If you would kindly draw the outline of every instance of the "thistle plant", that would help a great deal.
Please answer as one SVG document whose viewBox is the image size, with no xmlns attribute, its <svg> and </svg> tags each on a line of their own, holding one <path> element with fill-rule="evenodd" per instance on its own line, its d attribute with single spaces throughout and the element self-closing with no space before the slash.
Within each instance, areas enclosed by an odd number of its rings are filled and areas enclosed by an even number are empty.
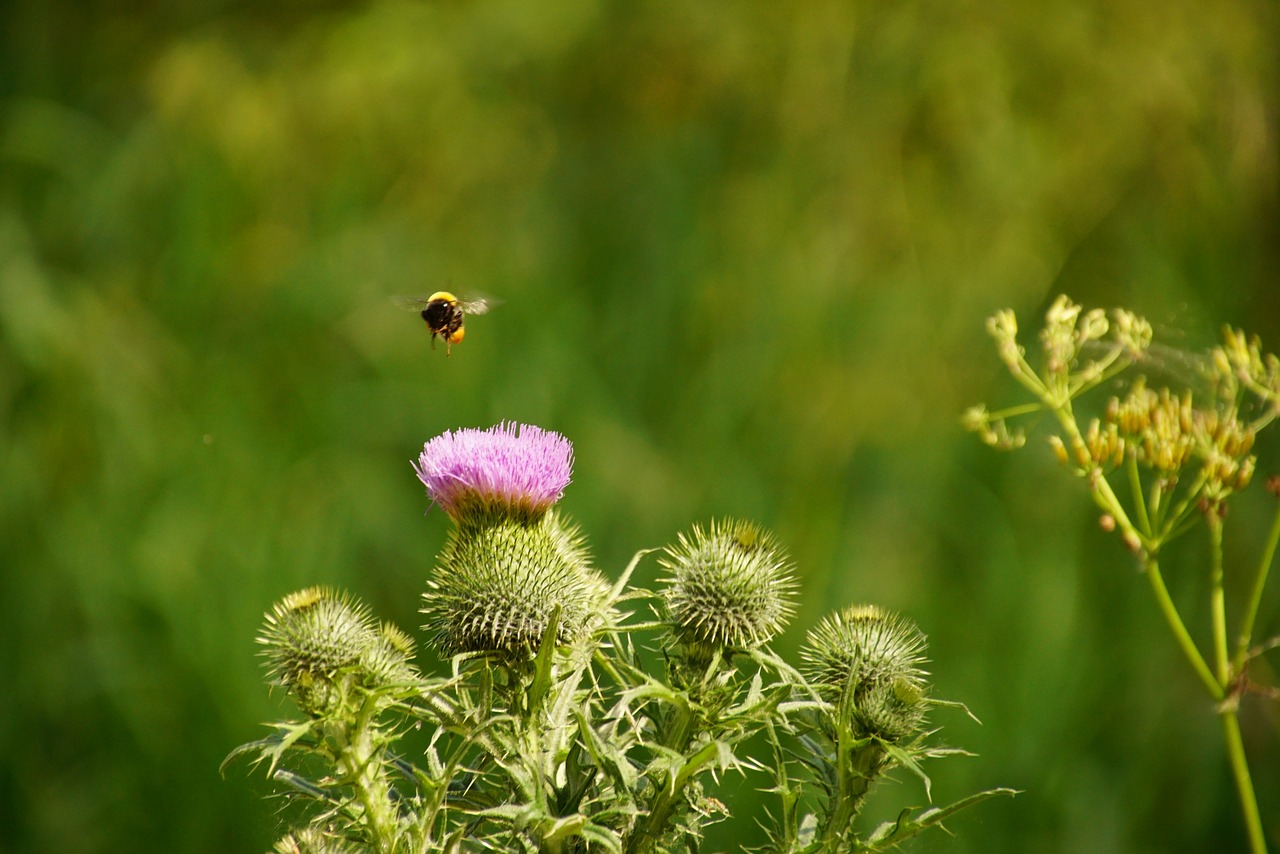
<svg viewBox="0 0 1280 854">
<path fill-rule="evenodd" d="M 663 550 L 642 549 L 612 584 L 594 567 L 582 532 L 554 506 L 571 480 L 573 456 L 567 438 L 535 427 L 501 424 L 491 429 L 450 431 L 428 442 L 413 466 L 429 497 L 454 523 L 425 584 L 421 610 L 426 641 L 449 662 L 447 675 L 425 676 L 414 667 L 412 640 L 345 594 L 317 587 L 288 595 L 269 612 L 260 636 L 271 683 L 286 690 L 303 717 L 275 724 L 271 735 L 232 752 L 261 763 L 299 809 L 274 850 L 292 852 L 564 851 L 661 852 L 692 850 L 708 825 L 730 813 L 716 786 L 722 774 L 742 774 L 776 798 L 768 823 L 770 852 L 880 851 L 928 829 L 966 806 L 1013 790 L 988 789 L 941 808 L 908 809 L 863 836 L 855 824 L 869 788 L 897 767 L 929 783 L 921 762 L 962 751 L 929 744 L 925 712 L 948 703 L 931 698 L 923 665 L 924 637 L 912 623 L 867 605 L 834 614 L 810 633 L 801 669 L 790 666 L 768 647 L 792 616 L 796 585 L 792 563 L 773 536 L 754 524 L 729 519 L 695 526 Z M 665 573 L 656 592 L 629 583 L 640 560 L 656 550 Z M 746 752 L 756 742 L 766 745 L 762 759 Z"/>
<path fill-rule="evenodd" d="M 1223 343 L 1202 357 L 1154 344 L 1152 325 L 1130 311 L 1085 310 L 1063 296 L 1052 304 L 1039 335 L 1043 356 L 1034 367 L 1019 340 L 1014 312 L 1002 310 L 987 322 L 1001 359 L 1033 401 L 994 413 L 980 405 L 968 410 L 963 421 L 988 444 L 1007 451 L 1025 445 L 1026 433 L 1009 425 L 1011 419 L 1038 411 L 1050 412 L 1058 428 L 1047 437 L 1052 453 L 1069 473 L 1078 477 L 1101 512 L 1101 522 L 1137 560 L 1172 636 L 1202 687 L 1215 705 L 1252 852 L 1267 850 L 1238 720 L 1240 704 L 1247 693 L 1267 693 L 1249 679 L 1250 661 L 1278 644 L 1277 638 L 1257 645 L 1254 638 L 1261 600 L 1280 537 L 1280 501 L 1254 566 L 1238 568 L 1248 575 L 1245 600 L 1235 605 L 1235 631 L 1229 631 L 1224 543 L 1228 504 L 1252 483 L 1258 462 L 1253 453 L 1256 437 L 1280 415 L 1280 358 L 1263 352 L 1259 341 L 1233 328 L 1224 329 Z M 1206 526 L 1210 550 L 1205 557 L 1211 630 L 1208 638 L 1195 640 L 1170 594 L 1159 563 L 1166 550 L 1192 528 Z M 1184 385 L 1151 387 L 1149 375 L 1168 363 L 1190 376 Z M 1273 495 L 1280 494 L 1280 480 L 1273 476 L 1266 487 Z M 1117 390 L 1098 402 L 1095 397 L 1104 389 Z"/>
</svg>

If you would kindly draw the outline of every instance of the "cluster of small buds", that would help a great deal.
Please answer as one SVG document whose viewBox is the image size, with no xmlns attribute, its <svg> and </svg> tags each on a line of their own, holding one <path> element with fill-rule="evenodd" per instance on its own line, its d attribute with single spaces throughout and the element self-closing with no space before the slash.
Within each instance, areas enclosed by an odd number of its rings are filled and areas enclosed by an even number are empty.
<svg viewBox="0 0 1280 854">
<path fill-rule="evenodd" d="M 1057 375 L 1066 374 L 1078 351 L 1078 342 L 1076 336 L 1076 326 L 1082 306 L 1072 303 L 1064 297 L 1059 297 L 1046 313 L 1045 324 L 1041 331 L 1040 336 L 1045 354 L 1047 370 L 1050 374 Z"/>
<path fill-rule="evenodd" d="M 663 595 L 674 635 L 684 644 L 720 649 L 751 650 L 765 644 L 783 629 L 793 610 L 791 597 L 795 584 L 789 559 L 771 535 L 751 523 L 727 520 L 713 523 L 706 529 L 695 525 L 690 534 L 680 533 L 678 545 L 669 546 L 660 564 L 672 574 L 666 579 Z"/>
<path fill-rule="evenodd" d="M 1224 372 L 1230 372 L 1243 379 L 1261 379 L 1267 375 L 1269 361 L 1274 371 L 1275 357 L 1270 355 L 1265 360 L 1261 351 L 1260 340 L 1256 337 L 1250 338 L 1241 330 L 1229 327 L 1224 329 L 1224 344 L 1215 350 L 1215 357 L 1224 362 Z"/>
<path fill-rule="evenodd" d="M 999 357 L 1011 368 L 1017 365 L 1026 353 L 1017 341 L 1017 323 L 1014 311 L 1006 309 L 998 312 L 987 321 L 987 331 L 996 340 Z"/>
<path fill-rule="evenodd" d="M 1139 356 L 1148 350 L 1153 340 L 1154 335 L 1153 328 L 1146 319 L 1130 311 L 1122 309 L 1116 309 L 1113 313 L 1113 331 L 1115 339 L 1131 357 Z"/>
<path fill-rule="evenodd" d="M 280 601 L 266 617 L 263 632 L 257 640 L 264 645 L 272 682 L 287 688 L 302 710 L 318 718 L 338 711 L 350 702 L 358 702 L 355 691 L 405 683 L 416 677 L 413 641 L 403 632 L 390 624 L 377 625 L 366 606 L 324 587 L 312 587 L 290 594 Z"/>
<path fill-rule="evenodd" d="M 1188 391 L 1176 397 L 1169 389 L 1151 390 L 1140 377 L 1133 385 L 1125 399 L 1112 398 L 1107 404 L 1106 415 L 1108 422 L 1116 427 L 1120 435 L 1129 439 L 1139 462 L 1166 474 L 1176 474 L 1191 460 L 1197 449 L 1195 426 L 1198 415 Z"/>
<path fill-rule="evenodd" d="M 806 676 L 833 705 L 848 709 L 859 736 L 873 735 L 891 742 L 900 742 L 919 732 L 928 705 L 925 660 L 926 638 L 912 622 L 877 607 L 864 605 L 850 607 L 831 615 L 811 631 L 801 652 L 806 664 Z"/>
<path fill-rule="evenodd" d="M 1104 423 L 1098 419 L 1092 419 L 1083 435 L 1085 449 L 1090 465 L 1106 470 L 1118 467 L 1124 460 L 1127 446 L 1116 424 L 1111 422 Z"/>
<path fill-rule="evenodd" d="M 1021 430 L 1010 430 L 1004 418 L 993 418 L 985 406 L 977 405 L 966 410 L 961 419 L 962 426 L 968 431 L 976 433 L 985 444 L 1000 450 L 1013 450 L 1025 444 L 1026 439 L 1025 432 Z"/>
<path fill-rule="evenodd" d="M 1045 325 L 1040 334 L 1046 357 L 1047 370 L 1052 375 L 1065 377 L 1070 372 L 1083 345 L 1103 338 L 1111 328 L 1104 311 L 1096 309 L 1084 313 L 1081 306 L 1072 302 L 1066 296 L 1059 296 L 1047 311 Z"/>
<path fill-rule="evenodd" d="M 1256 469 L 1256 458 L 1251 454 L 1256 432 L 1241 422 L 1235 408 L 1222 412 L 1198 412 L 1195 427 L 1195 434 L 1202 450 L 1203 462 L 1202 471 L 1206 481 L 1206 490 L 1211 497 L 1220 498 L 1230 492 L 1239 491 L 1247 487 Z"/>
<path fill-rule="evenodd" d="M 526 425 L 500 424 L 487 430 L 468 429 L 445 433 L 428 442 L 414 466 L 432 501 L 447 512 L 456 526 L 440 556 L 435 574 L 428 582 L 422 610 L 437 647 L 444 653 L 496 652 L 518 657 L 535 653 L 554 619 L 557 642 L 572 642 L 586 631 L 606 585 L 592 567 L 578 530 L 551 510 L 572 477 L 572 444 L 561 435 Z"/>
<path fill-rule="evenodd" d="M 1122 452 L 1126 440 L 1139 462 L 1167 476 L 1174 476 L 1195 459 L 1202 460 L 1202 473 L 1209 491 L 1216 495 L 1243 489 L 1251 479 L 1256 461 L 1250 454 L 1256 432 L 1241 421 L 1236 406 L 1197 408 L 1190 391 L 1176 395 L 1168 389 L 1152 390 L 1139 378 L 1123 401 L 1114 397 L 1108 402 L 1106 413 L 1107 424 L 1114 428 Z"/>
<path fill-rule="evenodd" d="M 1235 383 L 1243 385 L 1269 407 L 1273 416 L 1280 408 L 1280 359 L 1274 354 L 1263 354 L 1259 338 L 1255 336 L 1250 338 L 1242 331 L 1228 327 L 1224 331 L 1224 344 L 1212 351 L 1212 358 L 1218 374 L 1223 377 L 1231 377 Z"/>
</svg>

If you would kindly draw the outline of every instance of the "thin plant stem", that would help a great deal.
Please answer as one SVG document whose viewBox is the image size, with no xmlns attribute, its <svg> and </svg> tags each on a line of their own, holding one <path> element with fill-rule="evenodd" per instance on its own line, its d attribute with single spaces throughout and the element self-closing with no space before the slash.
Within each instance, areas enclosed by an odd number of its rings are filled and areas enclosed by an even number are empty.
<svg viewBox="0 0 1280 854">
<path fill-rule="evenodd" d="M 1239 726 L 1237 705 L 1234 703 L 1225 704 L 1220 712 L 1225 742 L 1243 812 L 1252 854 L 1266 854 L 1267 847 L 1256 797 L 1252 782 Z"/>
<path fill-rule="evenodd" d="M 1158 565 L 1156 556 L 1148 556 L 1144 562 L 1144 573 L 1148 578 L 1160 609 L 1185 656 L 1206 689 L 1215 702 L 1221 702 L 1225 696 L 1225 690 L 1215 677 L 1188 631 L 1169 594 Z"/>
<path fill-rule="evenodd" d="M 1205 472 L 1201 471 L 1196 480 L 1187 491 L 1169 518 L 1169 522 L 1164 526 L 1159 535 L 1163 541 L 1168 541 L 1181 532 L 1179 527 L 1192 507 L 1192 503 L 1200 498 L 1202 490 L 1208 478 Z"/>
<path fill-rule="evenodd" d="M 1231 675 L 1229 669 L 1223 572 L 1223 521 L 1216 508 L 1211 508 L 1206 517 L 1210 532 L 1211 545 L 1210 602 L 1214 657 L 1218 683 L 1224 687 L 1230 684 Z"/>
<path fill-rule="evenodd" d="M 1274 560 L 1280 539 L 1280 502 L 1266 542 L 1250 594 L 1242 617 L 1234 658 L 1234 667 L 1237 672 L 1243 671 L 1251 642 L 1256 618 L 1271 566 Z"/>
<path fill-rule="evenodd" d="M 1134 525 L 1119 499 L 1115 494 L 1109 482 L 1099 469 L 1095 469 L 1089 476 L 1090 489 L 1096 503 L 1113 517 L 1121 528 L 1145 543 L 1147 539 Z M 1069 440 L 1072 450 L 1076 454 L 1078 463 L 1083 467 L 1088 456 L 1084 439 L 1081 434 L 1069 401 L 1052 406 L 1053 411 Z M 1052 404 L 1052 400 L 1046 397 L 1046 403 Z"/>
<path fill-rule="evenodd" d="M 1139 472 L 1136 454 L 1131 452 L 1126 454 L 1126 470 L 1130 483 L 1137 520 L 1146 533 L 1150 533 L 1152 529 L 1150 519 L 1147 512 L 1146 505 L 1142 491 L 1141 477 Z"/>
</svg>

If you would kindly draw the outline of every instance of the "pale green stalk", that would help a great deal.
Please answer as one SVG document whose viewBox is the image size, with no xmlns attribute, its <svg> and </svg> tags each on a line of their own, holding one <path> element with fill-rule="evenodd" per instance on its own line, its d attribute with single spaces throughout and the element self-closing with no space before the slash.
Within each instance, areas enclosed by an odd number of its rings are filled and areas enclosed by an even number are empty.
<svg viewBox="0 0 1280 854">
<path fill-rule="evenodd" d="M 1277 505 L 1277 511 L 1270 530 L 1243 615 L 1233 662 L 1236 672 L 1243 672 L 1251 645 L 1254 626 L 1260 603 L 1280 539 L 1280 504 Z"/>
<path fill-rule="evenodd" d="M 1218 683 L 1225 689 L 1230 685 L 1231 677 L 1229 661 L 1225 612 L 1225 601 L 1223 559 L 1223 523 L 1217 509 L 1211 508 L 1207 514 L 1207 523 L 1209 527 L 1211 543 L 1210 602 L 1214 657 Z"/>
<path fill-rule="evenodd" d="M 1190 635 L 1175 606 L 1166 587 L 1155 556 L 1151 554 L 1143 563 L 1144 573 L 1148 578 L 1159 607 L 1180 648 L 1210 695 L 1217 703 L 1225 697 L 1225 690 L 1215 677 Z"/>
<path fill-rule="evenodd" d="M 1238 720 L 1238 709 L 1236 703 L 1226 703 L 1221 706 L 1220 717 L 1222 723 L 1224 738 L 1244 816 L 1248 835 L 1251 854 L 1266 854 L 1267 847 L 1256 797 L 1249 771 Z"/>
</svg>

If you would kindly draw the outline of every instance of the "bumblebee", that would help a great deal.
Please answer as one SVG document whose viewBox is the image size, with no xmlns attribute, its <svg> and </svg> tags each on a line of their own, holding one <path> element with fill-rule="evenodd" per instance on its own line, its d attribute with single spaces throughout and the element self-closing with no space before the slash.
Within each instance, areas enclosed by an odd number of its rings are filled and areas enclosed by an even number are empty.
<svg viewBox="0 0 1280 854">
<path fill-rule="evenodd" d="M 451 355 L 451 345 L 460 343 L 465 335 L 464 319 L 467 314 L 483 314 L 491 308 L 493 303 L 487 299 L 461 300 L 452 293 L 445 291 L 439 291 L 425 298 L 415 297 L 396 298 L 396 302 L 406 309 L 419 313 L 430 331 L 433 349 L 436 336 L 442 337 L 446 345 L 446 356 Z"/>
</svg>

